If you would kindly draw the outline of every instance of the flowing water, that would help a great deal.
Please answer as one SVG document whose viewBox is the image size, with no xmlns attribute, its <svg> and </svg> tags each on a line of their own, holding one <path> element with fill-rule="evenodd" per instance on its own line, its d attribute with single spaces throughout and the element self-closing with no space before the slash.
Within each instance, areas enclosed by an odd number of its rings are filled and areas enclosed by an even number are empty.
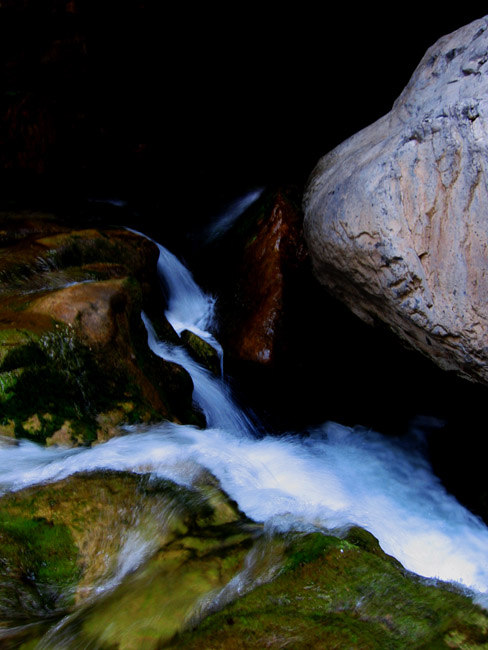
<svg viewBox="0 0 488 650">
<path fill-rule="evenodd" d="M 414 430 L 405 438 L 390 439 L 371 431 L 328 423 L 314 430 L 291 433 L 280 437 L 258 434 L 251 419 L 239 408 L 223 378 L 217 378 L 194 362 L 182 347 L 158 341 L 149 321 L 143 313 L 150 347 L 156 354 L 185 366 L 195 382 L 194 397 L 206 415 L 208 427 L 204 430 L 189 426 L 166 423 L 148 427 L 127 427 L 127 434 L 92 448 L 77 449 L 43 448 L 29 441 L 0 445 L 0 491 L 17 490 L 27 486 L 62 478 L 79 471 L 100 469 L 127 470 L 140 473 L 150 472 L 183 485 L 190 485 L 204 467 L 216 476 L 223 488 L 249 518 L 283 530 L 321 530 L 338 532 L 354 524 L 364 527 L 376 536 L 384 550 L 395 557 L 408 569 L 422 576 L 456 582 L 474 591 L 477 602 L 488 603 L 488 528 L 448 494 L 434 474 L 423 452 L 421 433 Z M 188 328 L 217 345 L 207 329 L 212 326 L 214 299 L 204 294 L 195 283 L 190 273 L 171 253 L 160 247 L 159 269 L 168 294 L 168 318 L 178 332 Z"/>
<path fill-rule="evenodd" d="M 220 237 L 229 230 L 241 214 L 257 200 L 261 195 L 264 188 L 258 188 L 250 191 L 229 204 L 226 210 L 225 210 L 205 228 L 200 238 L 204 243 L 208 243 Z"/>
</svg>

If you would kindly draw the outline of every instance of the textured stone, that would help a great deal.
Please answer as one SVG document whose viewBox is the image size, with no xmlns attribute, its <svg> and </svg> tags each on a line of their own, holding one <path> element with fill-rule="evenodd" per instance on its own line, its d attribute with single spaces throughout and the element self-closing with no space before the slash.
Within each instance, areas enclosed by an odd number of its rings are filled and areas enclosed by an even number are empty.
<svg viewBox="0 0 488 650">
<path fill-rule="evenodd" d="M 164 335 L 170 327 L 160 314 L 163 309 L 156 272 L 158 248 L 146 239 L 125 230 L 113 229 L 68 229 L 49 215 L 23 213 L 0 215 L 0 424 L 8 434 L 12 428 L 16 437 L 27 437 L 49 444 L 84 444 L 104 441 L 120 432 L 120 424 L 164 419 L 195 424 L 203 423 L 203 416 L 192 407 L 193 382 L 182 366 L 165 361 L 152 353 L 147 344 L 147 333 L 140 317 L 142 308 L 161 302 L 161 306 L 150 310 L 159 331 Z"/>
<path fill-rule="evenodd" d="M 316 277 L 365 321 L 383 320 L 407 343 L 427 355 L 443 368 L 484 383 L 488 382 L 487 244 L 488 240 L 487 197 L 488 133 L 488 16 L 474 22 L 441 39 L 429 49 L 389 114 L 355 135 L 320 160 L 312 174 L 305 193 L 305 233 Z"/>
<path fill-rule="evenodd" d="M 100 344 L 107 343 L 114 335 L 115 328 L 114 319 L 117 312 L 123 311 L 127 302 L 127 296 L 124 287 L 125 278 L 98 282 L 92 282 L 73 285 L 48 294 L 35 302 L 30 309 L 35 313 L 50 315 L 56 320 L 71 326 L 79 325 L 82 337 L 89 344 Z"/>
<path fill-rule="evenodd" d="M 58 635 L 54 627 L 68 611 L 79 618 L 69 644 L 85 647 L 155 648 L 189 623 L 187 615 L 204 611 L 203 596 L 212 602 L 213 590 L 221 590 L 243 567 L 244 560 L 262 527 L 248 520 L 222 490 L 216 478 L 203 470 L 192 486 L 184 487 L 146 475 L 122 472 L 104 471 L 75 474 L 56 482 L 32 487 L 2 496 L 0 500 L 0 623 L 1 647 L 20 647 L 22 638 L 31 647 L 42 645 L 40 638 L 48 631 L 47 647 L 66 647 L 65 629 Z M 45 626 L 25 625 L 40 618 L 48 618 Z"/>
<path fill-rule="evenodd" d="M 257 206 L 257 211 L 251 210 L 248 222 L 241 226 L 243 232 L 230 233 L 237 243 L 233 261 L 235 270 L 229 272 L 233 279 L 231 290 L 225 303 L 225 312 L 222 316 L 221 335 L 226 352 L 234 359 L 265 365 L 272 365 L 281 352 L 280 348 L 289 300 L 288 293 L 293 282 L 296 270 L 307 256 L 301 229 L 302 215 L 285 191 L 278 190 Z"/>
</svg>

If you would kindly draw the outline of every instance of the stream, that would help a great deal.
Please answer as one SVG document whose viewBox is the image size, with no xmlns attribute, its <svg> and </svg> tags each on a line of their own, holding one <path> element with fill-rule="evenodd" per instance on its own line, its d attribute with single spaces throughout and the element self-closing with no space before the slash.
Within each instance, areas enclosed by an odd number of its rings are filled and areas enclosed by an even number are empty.
<svg viewBox="0 0 488 650">
<path fill-rule="evenodd" d="M 478 604 L 488 605 L 488 528 L 447 492 L 433 472 L 425 455 L 422 430 L 414 427 L 402 438 L 389 438 L 369 430 L 328 422 L 318 428 L 279 436 L 263 434 L 252 418 L 239 407 L 224 379 L 215 376 L 192 360 L 184 348 L 159 341 L 147 317 L 141 314 L 148 332 L 149 345 L 155 354 L 185 366 L 194 381 L 194 398 L 206 416 L 208 426 L 205 430 L 166 422 L 156 425 L 126 427 L 124 435 L 92 448 L 46 448 L 25 440 L 0 446 L 0 491 L 17 490 L 43 482 L 58 480 L 76 472 L 106 469 L 148 473 L 188 487 L 203 468 L 209 470 L 248 517 L 282 531 L 333 531 L 339 534 L 352 525 L 360 525 L 377 537 L 384 551 L 398 559 L 407 569 L 421 576 L 457 583 L 469 590 Z M 198 287 L 188 269 L 170 252 L 160 246 L 159 273 L 168 296 L 167 317 L 178 333 L 188 328 L 222 351 L 211 332 L 214 319 L 215 298 L 207 295 Z"/>
</svg>

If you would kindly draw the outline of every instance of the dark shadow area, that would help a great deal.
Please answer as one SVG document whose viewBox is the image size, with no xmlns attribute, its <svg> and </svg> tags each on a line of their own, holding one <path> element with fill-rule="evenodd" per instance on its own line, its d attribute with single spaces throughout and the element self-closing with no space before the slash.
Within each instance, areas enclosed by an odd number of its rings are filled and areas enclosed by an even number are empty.
<svg viewBox="0 0 488 650">
<path fill-rule="evenodd" d="M 324 17 L 323 7 L 257 10 L 249 6 L 218 10 L 205 5 L 195 8 L 138 0 L 123 4 L 105 0 L 5 0 L 0 6 L 0 48 L 4 75 L 0 92 L 0 209 L 50 210 L 75 223 L 118 223 L 144 231 L 180 254 L 198 246 L 190 235 L 249 187 L 292 183 L 302 188 L 319 157 L 353 134 L 388 112 L 425 52 L 439 38 L 482 15 L 467 8 L 450 12 L 409 7 L 400 20 L 370 8 L 358 11 L 345 6 Z M 274 430 L 320 423 L 324 418 L 399 434 L 417 414 L 439 418 L 447 423 L 431 432 L 433 464 L 447 486 L 476 511 L 486 515 L 485 458 L 482 439 L 486 390 L 443 373 L 420 355 L 401 348 L 387 330 L 364 326 L 309 278 L 290 289 L 298 309 L 287 333 L 301 342 L 272 374 L 252 366 L 228 364 L 227 371 L 238 378 L 238 387 Z"/>
</svg>

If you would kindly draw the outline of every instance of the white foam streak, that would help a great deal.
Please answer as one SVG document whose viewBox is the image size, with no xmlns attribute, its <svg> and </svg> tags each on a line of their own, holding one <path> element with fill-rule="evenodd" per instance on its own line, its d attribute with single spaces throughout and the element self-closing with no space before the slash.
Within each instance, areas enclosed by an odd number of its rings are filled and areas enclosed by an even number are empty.
<svg viewBox="0 0 488 650">
<path fill-rule="evenodd" d="M 231 203 L 226 210 L 215 219 L 205 230 L 203 234 L 203 239 L 206 244 L 221 236 L 228 231 L 239 217 L 249 207 L 261 196 L 264 188 L 259 188 L 249 192 Z"/>
<path fill-rule="evenodd" d="M 220 429 L 201 430 L 167 423 L 141 433 L 127 435 L 91 449 L 62 451 L 53 449 L 44 450 L 30 443 L 23 443 L 8 450 L 0 449 L 0 461 L 5 468 L 1 454 L 9 453 L 8 466 L 16 468 L 16 487 L 62 477 L 78 471 L 102 469 L 148 472 L 189 486 L 204 466 L 219 479 L 223 487 L 247 515 L 257 521 L 270 522 L 284 529 L 309 530 L 312 526 L 334 531 L 355 523 L 365 528 L 379 538 L 382 548 L 397 558 L 408 569 L 423 576 L 458 582 L 482 592 L 488 592 L 488 529 L 443 489 L 422 457 L 414 452 L 408 453 L 398 445 L 373 432 L 355 431 L 337 424 L 328 424 L 308 438 L 292 436 L 278 439 L 270 436 L 258 440 Z M 13 471 L 10 476 L 1 477 L 1 487 L 12 487 Z"/>
<path fill-rule="evenodd" d="M 164 359 L 184 366 L 192 378 L 194 385 L 193 397 L 205 415 L 208 426 L 220 428 L 230 431 L 238 432 L 247 436 L 252 434 L 253 427 L 251 422 L 244 412 L 233 401 L 229 388 L 223 381 L 201 366 L 192 359 L 183 347 L 172 345 L 157 339 L 155 332 L 147 316 L 143 312 L 142 317 L 148 332 L 148 341 L 150 349 L 156 354 Z"/>
<path fill-rule="evenodd" d="M 195 281 L 190 271 L 180 261 L 177 257 L 163 246 L 142 233 L 129 228 L 127 229 L 151 241 L 159 248 L 159 257 L 157 265 L 159 278 L 166 290 L 167 298 L 167 308 L 164 314 L 179 336 L 183 330 L 189 330 L 210 344 L 218 353 L 222 367 L 223 361 L 223 352 L 222 347 L 209 330 L 214 323 L 216 298 L 202 291 Z"/>
<path fill-rule="evenodd" d="M 149 321 L 143 315 L 148 331 L 149 345 L 155 353 L 186 368 L 194 381 L 194 397 L 206 415 L 209 428 L 205 430 L 167 423 L 149 428 L 127 429 L 134 432 L 89 449 L 42 448 L 25 440 L 16 445 L 0 445 L 0 492 L 67 477 L 75 472 L 105 469 L 150 472 L 184 485 L 191 485 L 205 467 L 218 478 L 223 488 L 250 518 L 284 529 L 310 530 L 316 527 L 333 531 L 352 525 L 362 526 L 377 536 L 384 550 L 397 558 L 408 569 L 423 576 L 458 582 L 477 590 L 488 600 L 488 528 L 445 491 L 422 454 L 413 431 L 411 440 L 391 440 L 373 432 L 354 430 L 331 422 L 307 436 L 253 438 L 251 422 L 233 401 L 227 386 L 191 359 L 182 346 L 174 346 L 158 341 Z M 177 258 L 161 247 L 159 265 L 169 291 L 168 317 L 177 330 L 190 329 L 206 336 L 213 317 L 213 300 L 203 293 Z"/>
<path fill-rule="evenodd" d="M 205 336 L 207 328 L 211 326 L 214 315 L 215 298 L 204 293 L 195 282 L 191 273 L 175 256 L 162 246 L 155 242 L 159 249 L 160 255 L 158 262 L 158 272 L 168 290 L 168 307 L 165 313 L 169 321 L 178 333 L 186 329 L 193 331 L 200 336 Z"/>
</svg>

